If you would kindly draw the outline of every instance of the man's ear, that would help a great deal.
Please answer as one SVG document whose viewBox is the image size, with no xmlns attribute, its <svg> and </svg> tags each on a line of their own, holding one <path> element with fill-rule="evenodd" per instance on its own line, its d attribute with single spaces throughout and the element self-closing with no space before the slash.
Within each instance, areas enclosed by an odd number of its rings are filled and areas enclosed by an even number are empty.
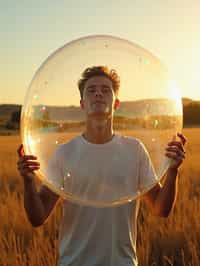
<svg viewBox="0 0 200 266">
<path fill-rule="evenodd" d="M 117 97 L 115 100 L 114 106 L 114 110 L 117 110 L 119 108 L 120 104 L 120 101 Z"/>
<path fill-rule="evenodd" d="M 81 109 L 84 109 L 84 100 L 82 98 L 80 101 L 80 105 Z"/>
</svg>

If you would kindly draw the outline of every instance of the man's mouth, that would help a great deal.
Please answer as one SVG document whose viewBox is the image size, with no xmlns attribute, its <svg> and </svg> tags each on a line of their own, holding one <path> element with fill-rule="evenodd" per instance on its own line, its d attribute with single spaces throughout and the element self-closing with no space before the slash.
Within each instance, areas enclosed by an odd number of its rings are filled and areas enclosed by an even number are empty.
<svg viewBox="0 0 200 266">
<path fill-rule="evenodd" d="M 105 102 L 101 101 L 96 101 L 93 103 L 98 103 L 105 104 Z"/>
</svg>

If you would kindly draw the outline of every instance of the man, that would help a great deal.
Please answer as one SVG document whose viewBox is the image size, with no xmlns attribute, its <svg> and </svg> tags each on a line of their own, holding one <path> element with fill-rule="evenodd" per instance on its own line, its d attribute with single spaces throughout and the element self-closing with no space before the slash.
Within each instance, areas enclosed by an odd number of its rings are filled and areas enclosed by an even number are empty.
<svg viewBox="0 0 200 266">
<path fill-rule="evenodd" d="M 156 177 L 148 155 L 143 146 L 139 141 L 133 138 L 114 134 L 113 129 L 113 113 L 119 106 L 118 92 L 119 88 L 119 78 L 116 72 L 101 66 L 86 69 L 78 83 L 81 97 L 80 104 L 82 109 L 86 115 L 86 128 L 82 135 L 75 138 L 68 144 L 61 145 L 51 163 L 50 168 L 55 174 L 55 178 L 63 178 L 60 169 L 65 163 L 76 162 L 77 174 L 81 175 L 83 170 L 82 160 L 89 159 L 90 164 L 86 165 L 85 169 L 96 162 L 92 155 L 91 150 L 96 149 L 98 154 L 99 148 L 105 155 L 104 166 L 106 170 L 113 164 L 112 171 L 119 166 L 112 160 L 112 156 L 106 157 L 108 152 L 113 149 L 117 149 L 119 157 L 121 151 L 118 147 L 124 146 L 123 152 L 134 150 L 132 153 L 133 158 L 124 156 L 121 160 L 121 164 L 119 169 L 123 168 L 125 176 L 132 165 L 135 165 L 135 171 L 133 175 L 133 179 L 138 178 L 139 184 L 145 184 L 145 182 L 153 181 Z M 123 205 L 111 208 L 99 208 L 82 206 L 65 200 L 63 207 L 64 209 L 64 215 L 60 231 L 59 244 L 59 265 L 72 266 L 133 266 L 137 265 L 136 247 L 136 223 L 140 200 L 138 199 Z M 30 221 L 33 226 L 38 226 L 42 225 L 50 214 L 59 198 L 60 197 L 43 185 L 38 193 L 34 182 L 35 176 L 34 171 L 39 169 L 39 164 L 36 157 L 24 154 L 23 145 L 21 145 L 18 150 L 19 157 L 18 168 L 24 180 L 24 203 L 27 214 Z M 185 157 L 185 152 L 183 147 L 186 141 L 184 136 L 178 133 L 179 140 L 174 140 L 170 142 L 166 148 L 166 155 L 173 160 L 166 174 L 165 184 L 162 187 L 159 183 L 142 197 L 154 214 L 163 217 L 167 217 L 171 210 L 175 201 L 177 189 L 177 175 L 178 169 Z M 83 159 L 76 161 L 78 157 Z M 87 156 L 80 156 L 87 153 Z M 79 147 L 77 150 L 73 147 Z M 129 161 L 127 165 L 127 157 Z M 133 163 L 137 161 L 140 163 Z"/>
</svg>

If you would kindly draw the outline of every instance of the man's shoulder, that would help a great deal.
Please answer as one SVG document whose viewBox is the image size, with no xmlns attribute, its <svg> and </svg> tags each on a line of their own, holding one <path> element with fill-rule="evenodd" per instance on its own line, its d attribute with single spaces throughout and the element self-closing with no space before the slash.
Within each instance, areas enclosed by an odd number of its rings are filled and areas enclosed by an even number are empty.
<svg viewBox="0 0 200 266">
<path fill-rule="evenodd" d="M 117 134 L 116 136 L 118 137 L 119 141 L 125 144 L 136 145 L 141 145 L 142 143 L 143 142 L 139 139 L 135 137 L 126 135 Z"/>
<path fill-rule="evenodd" d="M 59 147 L 56 149 L 60 150 L 63 150 L 71 147 L 80 143 L 81 139 L 81 137 L 82 136 L 78 135 L 74 137 L 69 140 L 64 142 L 57 146 Z"/>
<path fill-rule="evenodd" d="M 74 137 L 68 141 L 61 143 L 57 146 L 54 152 L 55 155 L 58 156 L 63 156 L 61 155 L 68 153 L 66 152 L 71 152 L 76 149 L 74 148 L 77 147 L 78 147 L 80 143 L 80 138 L 82 137 L 78 136 L 76 136 Z"/>
</svg>

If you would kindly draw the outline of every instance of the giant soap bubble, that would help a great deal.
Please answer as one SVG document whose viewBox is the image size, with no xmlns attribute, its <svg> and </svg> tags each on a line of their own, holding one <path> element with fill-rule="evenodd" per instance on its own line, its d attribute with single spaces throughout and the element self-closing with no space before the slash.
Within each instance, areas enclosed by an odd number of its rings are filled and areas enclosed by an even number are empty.
<svg viewBox="0 0 200 266">
<path fill-rule="evenodd" d="M 98 35 L 85 37 L 68 43 L 53 53 L 41 66 L 36 73 L 28 89 L 22 110 L 21 119 L 21 134 L 26 154 L 32 154 L 37 156 L 41 166 L 40 170 L 36 173 L 43 183 L 62 197 L 76 203 L 97 207 L 116 206 L 132 200 L 142 195 L 156 184 L 165 173 L 171 161 L 165 157 L 165 147 L 177 132 L 181 131 L 182 123 L 182 105 L 180 95 L 175 83 L 170 78 L 167 70 L 157 57 L 139 46 L 126 40 L 111 36 Z M 77 84 L 80 77 L 85 69 L 94 66 L 106 66 L 110 69 L 115 69 L 120 77 L 120 86 L 119 93 L 120 107 L 114 112 L 113 129 L 115 135 L 113 139 L 103 144 L 89 142 L 82 135 L 86 127 L 86 117 L 84 110 L 80 108 L 80 95 Z M 140 168 L 143 163 L 139 161 L 136 147 L 138 143 L 148 152 L 157 177 L 140 183 Z M 128 145 L 129 153 L 125 153 L 124 146 L 117 143 L 122 136 Z M 116 149 L 109 150 L 109 144 L 116 142 Z"/>
</svg>

